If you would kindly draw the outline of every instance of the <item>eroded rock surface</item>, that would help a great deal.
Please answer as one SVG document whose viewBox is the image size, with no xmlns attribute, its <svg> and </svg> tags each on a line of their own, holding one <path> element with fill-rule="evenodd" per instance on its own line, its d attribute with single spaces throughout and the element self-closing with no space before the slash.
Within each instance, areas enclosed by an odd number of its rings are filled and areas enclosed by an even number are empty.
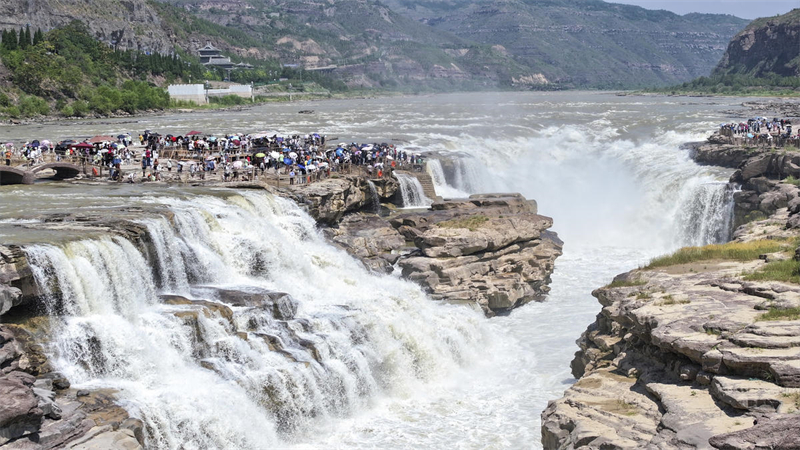
<svg viewBox="0 0 800 450">
<path fill-rule="evenodd" d="M 637 270 L 618 276 L 612 284 L 592 292 L 603 307 L 596 320 L 578 340 L 580 349 L 572 363 L 573 375 L 580 380 L 567 390 L 564 397 L 549 404 L 542 416 L 542 432 L 545 448 L 710 448 L 743 449 L 766 448 L 798 448 L 800 437 L 798 430 L 769 424 L 793 424 L 800 412 L 800 320 L 762 320 L 765 311 L 800 309 L 800 285 L 774 281 L 745 281 L 742 274 L 755 271 L 772 261 L 791 256 L 770 254 L 753 261 L 703 261 L 649 270 Z M 739 240 L 746 241 L 770 236 L 740 233 Z"/>
</svg>

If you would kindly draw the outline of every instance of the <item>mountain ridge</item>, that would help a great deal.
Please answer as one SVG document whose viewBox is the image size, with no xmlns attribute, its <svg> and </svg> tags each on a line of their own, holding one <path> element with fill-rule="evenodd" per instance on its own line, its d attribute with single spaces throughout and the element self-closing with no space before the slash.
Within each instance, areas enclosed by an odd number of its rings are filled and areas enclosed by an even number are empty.
<svg viewBox="0 0 800 450">
<path fill-rule="evenodd" d="M 345 81 L 350 87 L 385 88 L 425 85 L 438 89 L 467 89 L 484 87 L 551 88 L 620 88 L 676 83 L 709 73 L 723 53 L 729 39 L 748 22 L 728 15 L 677 15 L 668 12 L 590 0 L 571 2 L 561 0 L 445 1 L 387 0 L 383 2 L 371 0 L 316 1 L 312 0 L 116 0 L 32 0 L 20 3 L 4 0 L 0 5 L 0 28 L 18 28 L 25 24 L 46 29 L 77 19 L 83 21 L 99 40 L 115 47 L 169 53 L 176 51 L 190 55 L 209 41 L 235 58 L 315 67 L 337 65 L 333 75 Z"/>
</svg>

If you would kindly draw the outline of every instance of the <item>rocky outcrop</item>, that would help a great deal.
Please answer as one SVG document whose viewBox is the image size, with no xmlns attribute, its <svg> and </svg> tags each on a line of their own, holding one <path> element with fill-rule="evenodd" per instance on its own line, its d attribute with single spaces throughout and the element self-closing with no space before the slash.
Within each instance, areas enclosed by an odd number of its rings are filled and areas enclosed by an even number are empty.
<svg viewBox="0 0 800 450">
<path fill-rule="evenodd" d="M 698 163 L 706 165 L 712 165 L 736 169 L 745 161 L 752 157 L 758 151 L 754 149 L 747 149 L 741 146 L 727 143 L 727 140 L 718 141 L 714 138 L 720 136 L 716 134 L 709 138 L 708 142 L 699 142 L 686 144 L 682 147 L 690 151 L 690 157 Z"/>
<path fill-rule="evenodd" d="M 690 152 L 690 156 L 699 163 L 738 169 L 730 176 L 730 182 L 739 186 L 739 190 L 734 193 L 734 228 L 756 220 L 764 219 L 774 214 L 780 209 L 789 207 L 790 203 L 800 195 L 798 185 L 780 181 L 790 177 L 800 180 L 800 152 L 771 148 L 748 148 L 731 143 L 731 138 L 714 133 L 705 143 L 692 143 L 685 146 Z M 793 218 L 800 210 L 800 203 L 794 208 L 790 208 L 790 215 L 793 219 L 790 226 L 800 226 L 800 216 Z"/>
<path fill-rule="evenodd" d="M 552 225 L 552 219 L 537 214 L 536 203 L 517 194 L 484 194 L 462 199 L 435 202 L 429 210 L 396 215 L 388 219 L 366 213 L 348 215 L 337 226 L 324 230 L 332 241 L 360 259 L 372 270 L 388 273 L 396 266 L 400 268 L 402 276 L 423 286 L 433 299 L 479 307 L 489 316 L 505 312 L 529 302 L 542 300 L 547 293 L 555 259 L 560 256 L 562 243 L 555 233 L 547 231 Z"/>
<path fill-rule="evenodd" d="M 434 204 L 432 213 L 403 215 L 391 220 L 405 238 L 413 241 L 419 250 L 417 255 L 401 259 L 399 263 L 403 276 L 418 282 L 429 290 L 433 298 L 454 302 L 476 303 L 489 315 L 504 312 L 531 301 L 542 299 L 547 292 L 554 261 L 561 253 L 561 241 L 552 233 L 545 232 L 552 226 L 552 219 L 536 214 L 535 208 L 520 195 L 476 195 L 467 200 L 451 200 Z"/>
<path fill-rule="evenodd" d="M 0 404 L 0 445 L 9 449 L 43 449 L 68 448 L 136 450 L 143 448 L 143 425 L 141 421 L 130 418 L 125 410 L 116 404 L 112 392 L 77 390 L 71 388 L 69 381 L 60 373 L 54 371 L 35 335 L 23 325 L 0 325 L 0 396 L 3 400 Z M 47 323 L 38 323 L 39 329 L 47 328 Z"/>
<path fill-rule="evenodd" d="M 406 239 L 385 219 L 373 214 L 356 213 L 347 216 L 334 228 L 328 228 L 324 229 L 325 234 L 332 242 L 358 258 L 370 269 L 379 272 L 388 273 L 392 271 L 392 267 L 406 250 Z"/>
<path fill-rule="evenodd" d="M 637 270 L 618 276 L 612 284 L 592 292 L 603 307 L 596 320 L 578 340 L 580 349 L 572 363 L 573 376 L 580 379 L 560 399 L 550 403 L 542 416 L 542 432 L 545 448 L 709 448 L 710 443 L 718 448 L 735 449 L 768 448 L 798 448 L 796 429 L 784 427 L 795 422 L 800 406 L 800 322 L 789 313 L 785 319 L 765 320 L 766 311 L 793 311 L 800 306 L 800 285 L 774 281 L 746 281 L 743 275 L 764 267 L 764 260 L 742 261 L 709 260 L 649 270 Z M 767 261 L 791 258 L 792 247 L 785 253 L 765 255 Z M 769 238 L 769 234 L 739 236 L 742 241 Z"/>
<path fill-rule="evenodd" d="M 329 225 L 335 224 L 340 221 L 345 214 L 355 212 L 372 203 L 372 196 L 367 178 L 358 176 L 346 176 L 342 177 L 333 177 L 317 182 L 300 186 L 293 189 L 278 189 L 279 194 L 291 198 L 307 207 L 309 214 L 322 224 Z M 372 180 L 380 198 L 384 200 L 391 198 L 398 189 L 397 182 L 389 177 L 378 180 Z"/>
<path fill-rule="evenodd" d="M 796 76 L 800 75 L 800 66 L 797 61 L 798 51 L 800 47 L 800 12 L 796 9 L 787 14 L 755 20 L 732 39 L 722 59 L 714 71 L 714 74 L 727 74 L 731 73 L 742 74 L 758 77 L 766 77 L 774 74 L 786 77 Z"/>
</svg>

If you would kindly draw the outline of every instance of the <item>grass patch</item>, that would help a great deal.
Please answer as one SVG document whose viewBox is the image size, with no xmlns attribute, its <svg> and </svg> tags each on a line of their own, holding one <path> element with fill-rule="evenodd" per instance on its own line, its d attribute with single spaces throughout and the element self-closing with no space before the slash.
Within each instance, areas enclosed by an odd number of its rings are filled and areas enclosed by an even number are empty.
<svg viewBox="0 0 800 450">
<path fill-rule="evenodd" d="M 667 299 L 666 296 L 664 300 L 657 305 L 662 306 L 667 306 L 679 304 L 687 304 L 691 303 L 691 301 L 687 299 L 677 300 L 673 298 L 671 298 Z"/>
<path fill-rule="evenodd" d="M 800 320 L 800 306 L 795 308 L 782 309 L 774 308 L 770 308 L 768 311 L 757 318 L 758 321 L 769 321 L 792 320 Z"/>
<path fill-rule="evenodd" d="M 647 292 L 640 292 L 636 295 L 636 299 L 647 299 L 651 298 L 651 295 Z"/>
<path fill-rule="evenodd" d="M 606 286 L 606 288 L 632 287 L 638 286 L 642 286 L 647 284 L 646 280 L 637 279 L 629 281 L 625 280 L 615 280 Z"/>
<path fill-rule="evenodd" d="M 785 183 L 791 184 L 796 186 L 800 185 L 800 179 L 795 178 L 795 177 L 791 175 L 787 177 L 782 181 Z"/>
<path fill-rule="evenodd" d="M 488 217 L 481 215 L 472 216 L 472 217 L 452 219 L 437 223 L 437 226 L 444 228 L 464 229 L 468 229 L 471 231 L 475 231 L 482 226 L 489 220 Z"/>
<path fill-rule="evenodd" d="M 770 262 L 754 272 L 745 275 L 743 278 L 749 281 L 779 281 L 800 284 L 800 263 L 790 259 L 791 260 L 776 261 Z"/>
<path fill-rule="evenodd" d="M 772 253 L 786 249 L 786 244 L 782 242 L 773 240 L 759 240 L 745 243 L 734 242 L 723 244 L 716 244 L 699 247 L 686 247 L 681 249 L 670 255 L 665 256 L 653 259 L 644 269 L 650 269 L 690 263 L 699 261 L 716 260 L 725 260 L 746 261 L 758 259 L 759 255 L 766 253 Z"/>
</svg>

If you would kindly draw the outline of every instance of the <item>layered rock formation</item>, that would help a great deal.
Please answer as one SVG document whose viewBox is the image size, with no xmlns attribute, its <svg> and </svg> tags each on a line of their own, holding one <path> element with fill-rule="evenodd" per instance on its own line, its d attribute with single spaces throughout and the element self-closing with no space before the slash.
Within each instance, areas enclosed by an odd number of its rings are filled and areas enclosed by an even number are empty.
<svg viewBox="0 0 800 450">
<path fill-rule="evenodd" d="M 763 77 L 774 74 L 787 77 L 800 75 L 800 63 L 797 58 L 800 45 L 800 9 L 796 9 L 784 15 L 759 19 L 754 21 L 732 39 L 722 59 L 713 74 L 735 73 Z"/>
<path fill-rule="evenodd" d="M 428 211 L 400 214 L 387 220 L 371 214 L 350 215 L 337 226 L 326 231 L 333 241 L 364 261 L 367 266 L 375 270 L 390 272 L 394 263 L 401 269 L 402 276 L 421 284 L 435 300 L 478 306 L 489 316 L 507 311 L 531 301 L 543 299 L 547 292 L 555 260 L 561 253 L 562 243 L 554 233 L 546 231 L 552 226 L 552 219 L 537 214 L 535 202 L 527 200 L 519 194 L 472 195 L 469 199 L 438 201 Z"/>
<path fill-rule="evenodd" d="M 345 214 L 355 212 L 373 203 L 373 199 L 367 179 L 359 176 L 345 176 L 336 178 L 330 178 L 310 184 L 301 185 L 293 189 L 277 189 L 280 195 L 290 198 L 307 207 L 309 214 L 322 224 L 334 224 L 340 221 Z M 371 180 L 380 199 L 387 200 L 393 197 L 398 188 L 398 182 L 393 178 L 388 177 L 381 179 Z"/>
<path fill-rule="evenodd" d="M 637 270 L 617 277 L 612 285 L 592 292 L 604 308 L 578 342 L 581 348 L 572 364 L 573 375 L 580 379 L 558 400 L 550 403 L 543 414 L 542 436 L 545 448 L 709 448 L 709 440 L 719 448 L 797 448 L 797 433 L 769 425 L 767 429 L 781 431 L 770 436 L 773 442 L 789 442 L 794 446 L 767 447 L 763 427 L 776 421 L 793 424 L 800 409 L 800 322 L 790 314 L 781 320 L 765 321 L 766 311 L 792 311 L 800 306 L 800 286 L 790 283 L 745 281 L 742 275 L 763 268 L 765 261 L 734 261 L 712 260 L 651 270 Z M 757 439 L 759 447 L 748 446 L 747 439 Z M 757 421 L 763 428 L 746 432 Z"/>
<path fill-rule="evenodd" d="M 123 450 L 143 449 L 143 425 L 141 421 L 130 418 L 127 412 L 115 403 L 113 393 L 101 390 L 89 391 L 72 389 L 69 382 L 63 374 L 54 371 L 41 346 L 37 342 L 42 336 L 36 336 L 26 329 L 32 326 L 36 329 L 36 324 L 30 323 L 26 325 L 0 325 L 0 396 L 3 400 L 0 404 L 0 446 L 11 449 L 44 449 L 69 448 Z M 47 323 L 39 325 L 46 328 Z"/>
<path fill-rule="evenodd" d="M 796 172 L 795 153 L 761 149 L 745 149 L 713 137 L 709 142 L 692 145 L 692 155 L 698 162 L 738 168 L 730 180 L 741 185 L 741 191 L 734 194 L 736 222 L 741 225 L 734 234 L 734 241 L 744 243 L 768 240 L 783 243 L 783 250 L 749 260 L 701 259 L 682 264 L 634 271 L 618 276 L 610 285 L 592 292 L 604 308 L 578 341 L 580 349 L 572 363 L 573 376 L 580 379 L 560 399 L 550 403 L 542 415 L 542 437 L 545 448 L 649 448 L 800 449 L 797 427 L 800 408 L 800 331 L 800 285 L 789 281 L 748 281 L 748 276 L 780 261 L 796 274 L 800 268 L 794 248 L 799 236 L 795 223 L 800 223 L 800 189 L 779 179 Z"/>
</svg>

